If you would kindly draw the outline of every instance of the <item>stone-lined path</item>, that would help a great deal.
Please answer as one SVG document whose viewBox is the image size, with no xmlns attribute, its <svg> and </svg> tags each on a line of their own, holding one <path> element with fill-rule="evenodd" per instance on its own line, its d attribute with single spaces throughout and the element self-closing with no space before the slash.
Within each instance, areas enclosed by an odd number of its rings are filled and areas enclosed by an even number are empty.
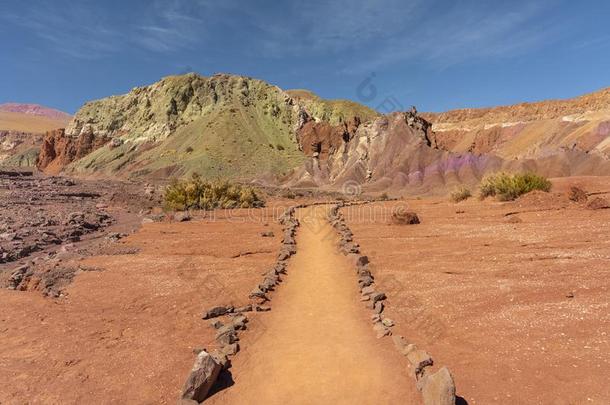
<svg viewBox="0 0 610 405">
<path fill-rule="evenodd" d="M 325 220 L 330 206 L 313 206 L 299 210 L 298 215 L 301 222 L 297 237 L 297 253 L 291 258 L 288 268 L 288 275 L 273 296 L 272 311 L 260 317 L 260 326 L 265 330 L 254 339 L 254 333 L 246 333 L 243 338 L 243 349 L 233 360 L 232 375 L 236 384 L 207 398 L 206 403 L 221 404 L 416 404 L 422 402 L 409 376 L 406 363 L 387 339 L 376 339 L 369 312 L 359 303 L 360 295 L 356 287 L 354 267 L 345 256 L 338 253 L 336 233 Z"/>
</svg>

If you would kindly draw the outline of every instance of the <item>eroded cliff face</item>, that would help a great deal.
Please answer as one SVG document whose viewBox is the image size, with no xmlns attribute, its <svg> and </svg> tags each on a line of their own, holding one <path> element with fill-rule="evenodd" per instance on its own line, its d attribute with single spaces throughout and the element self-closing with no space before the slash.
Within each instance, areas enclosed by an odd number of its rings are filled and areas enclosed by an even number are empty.
<svg viewBox="0 0 610 405">
<path fill-rule="evenodd" d="M 458 184 L 475 184 L 487 173 L 503 170 L 516 171 L 534 171 L 550 177 L 599 174 L 610 175 L 610 162 L 603 157 L 576 150 L 564 150 L 536 158 L 505 159 L 493 153 L 493 146 L 481 144 L 489 153 L 472 151 L 454 152 L 439 142 L 438 134 L 434 133 L 426 120 L 409 113 L 393 113 L 360 125 L 351 138 L 345 140 L 329 150 L 328 155 L 312 156 L 291 178 L 287 185 L 298 187 L 318 186 L 343 191 L 349 194 L 365 191 L 397 190 L 416 193 L 447 189 Z"/>
<path fill-rule="evenodd" d="M 72 162 L 85 156 L 108 143 L 110 138 L 103 136 L 95 135 L 90 127 L 86 127 L 80 132 L 78 136 L 71 136 L 67 135 L 64 129 L 60 129 L 47 132 L 44 137 L 42 143 L 36 166 L 41 171 L 52 174 L 57 174 L 67 165 Z"/>
<path fill-rule="evenodd" d="M 450 151 L 494 154 L 505 159 L 532 159 L 546 157 L 571 151 L 597 155 L 602 158 L 610 158 L 610 88 L 572 99 L 547 101 L 489 108 L 456 110 L 443 113 L 431 113 L 423 115 L 433 123 L 434 141 L 440 148 Z"/>
</svg>

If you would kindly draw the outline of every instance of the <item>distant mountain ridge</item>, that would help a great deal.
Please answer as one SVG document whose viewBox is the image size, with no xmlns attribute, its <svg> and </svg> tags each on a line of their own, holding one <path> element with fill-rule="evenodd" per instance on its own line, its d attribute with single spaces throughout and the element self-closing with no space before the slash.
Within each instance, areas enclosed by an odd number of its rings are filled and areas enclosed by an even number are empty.
<svg viewBox="0 0 610 405">
<path fill-rule="evenodd" d="M 73 117 L 71 115 L 62 111 L 37 104 L 9 103 L 0 104 L 0 111 L 7 112 L 19 113 L 31 115 L 41 116 L 49 118 L 56 120 L 65 121 L 69 120 Z"/>
</svg>

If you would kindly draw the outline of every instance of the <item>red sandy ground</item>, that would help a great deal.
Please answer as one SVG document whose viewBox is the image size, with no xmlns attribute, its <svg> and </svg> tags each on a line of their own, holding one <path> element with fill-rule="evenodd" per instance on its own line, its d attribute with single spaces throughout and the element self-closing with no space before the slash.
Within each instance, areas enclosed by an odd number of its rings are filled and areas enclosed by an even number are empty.
<svg viewBox="0 0 610 405">
<path fill-rule="evenodd" d="M 363 253 L 370 257 L 376 281 L 389 297 L 386 315 L 398 323 L 394 330 L 428 351 L 438 365 L 447 365 L 454 374 L 459 394 L 471 404 L 610 404 L 610 306 L 610 209 L 591 211 L 569 201 L 565 194 L 569 184 L 580 184 L 588 191 L 610 191 L 610 178 L 573 178 L 556 180 L 553 194 L 534 193 L 514 202 L 504 203 L 472 199 L 456 204 L 443 200 L 410 200 L 343 209 Z M 383 214 L 401 208 L 417 211 L 422 221 L 421 225 L 389 225 Z M 516 211 L 522 223 L 508 223 L 505 214 Z"/>
<path fill-rule="evenodd" d="M 0 404 L 43 403 L 47 404 L 88 403 L 175 403 L 183 383 L 193 363 L 193 349 L 213 342 L 212 328 L 200 318 L 203 310 L 217 304 L 245 305 L 248 293 L 259 280 L 261 271 L 274 262 L 280 242 L 281 229 L 269 216 L 246 222 L 245 211 L 238 211 L 236 221 L 208 220 L 169 224 L 165 223 L 146 224 L 138 233 L 121 241 L 127 246 L 141 247 L 140 253 L 131 255 L 101 256 L 86 259 L 82 264 L 103 270 L 80 273 L 66 290 L 66 299 L 47 299 L 37 292 L 0 291 Z M 262 238 L 259 233 L 266 230 L 275 230 L 275 238 Z"/>
<path fill-rule="evenodd" d="M 579 183 L 588 191 L 610 191 L 609 178 L 582 179 L 557 181 L 555 194 L 533 194 L 511 203 L 470 200 L 455 205 L 444 199 L 407 200 L 374 205 L 378 207 L 408 206 L 419 213 L 423 224 L 412 226 L 387 225 L 387 218 L 368 219 L 366 206 L 351 209 L 363 216 L 346 215 L 365 254 L 370 255 L 379 286 L 389 295 L 387 315 L 398 323 L 394 330 L 430 352 L 438 365 L 447 365 L 454 374 L 459 394 L 472 404 L 609 404 L 610 346 L 609 271 L 610 255 L 610 210 L 591 211 L 566 200 L 566 184 Z M 184 223 L 147 223 L 139 232 L 119 242 L 129 247 L 141 247 L 139 254 L 90 257 L 82 265 L 103 270 L 80 273 L 66 290 L 67 297 L 58 299 L 43 298 L 38 292 L 0 291 L 0 404 L 41 403 L 174 403 L 194 359 L 193 348 L 212 346 L 212 329 L 200 318 L 202 311 L 216 304 L 244 304 L 248 292 L 261 279 L 261 272 L 274 262 L 281 234 L 280 228 L 269 216 L 252 221 L 200 220 Z M 256 341 L 256 335 L 265 332 L 255 314 L 243 341 Z M 517 211 L 522 223 L 507 223 L 505 213 Z M 260 231 L 274 229 L 275 238 L 261 238 Z M 234 367 L 235 382 L 239 381 L 239 369 Z M 405 385 L 414 383 L 405 376 Z"/>
</svg>

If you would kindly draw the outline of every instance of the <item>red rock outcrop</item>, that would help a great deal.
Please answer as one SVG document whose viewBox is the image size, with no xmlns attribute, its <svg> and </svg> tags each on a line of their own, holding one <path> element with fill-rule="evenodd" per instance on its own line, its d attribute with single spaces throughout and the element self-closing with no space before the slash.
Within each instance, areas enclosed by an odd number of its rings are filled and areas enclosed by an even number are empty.
<svg viewBox="0 0 610 405">
<path fill-rule="evenodd" d="M 101 147 L 111 140 L 107 137 L 94 135 L 92 131 L 82 131 L 79 136 L 74 137 L 67 135 L 64 129 L 58 129 L 46 133 L 42 144 L 37 164 L 37 168 L 42 171 L 53 174 L 57 174 L 67 165 L 74 161 L 83 157 Z"/>
</svg>

